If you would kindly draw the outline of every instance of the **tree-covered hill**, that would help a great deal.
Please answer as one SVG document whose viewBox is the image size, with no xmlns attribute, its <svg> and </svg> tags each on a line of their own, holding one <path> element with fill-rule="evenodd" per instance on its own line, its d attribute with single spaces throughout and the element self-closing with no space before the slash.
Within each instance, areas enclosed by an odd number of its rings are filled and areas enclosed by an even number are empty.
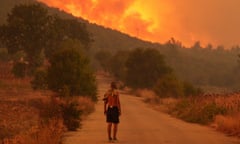
<svg viewBox="0 0 240 144">
<path fill-rule="evenodd" d="M 92 33 L 94 41 L 92 45 L 93 49 L 110 49 L 114 50 L 123 49 L 130 49 L 142 46 L 146 47 L 150 47 L 152 44 L 148 42 L 143 41 L 133 37 L 130 37 L 129 35 L 121 33 L 117 31 L 94 24 L 90 23 L 86 20 L 79 18 L 78 17 L 79 21 L 80 21 L 87 24 L 87 27 L 90 33 Z M 4 23 L 6 20 L 7 15 L 14 6 L 21 3 L 29 3 L 36 2 L 36 0 L 9 0 L 5 1 L 0 1 L 0 8 L 1 6 L 0 13 L 0 24 Z M 48 9 L 50 13 L 59 15 L 64 18 L 75 18 L 75 17 L 56 8 L 48 8 Z"/>
<path fill-rule="evenodd" d="M 177 75 L 183 80 L 185 80 L 197 85 L 210 86 L 215 86 L 236 88 L 240 87 L 240 82 L 237 81 L 240 79 L 240 67 L 238 54 L 240 53 L 240 49 L 239 46 L 236 46 L 231 49 L 227 50 L 220 46 L 214 47 L 210 44 L 206 47 L 201 46 L 200 42 L 198 42 L 190 48 L 185 48 L 181 43 L 176 40 L 172 39 L 168 42 L 164 43 L 153 43 L 141 40 L 118 31 L 103 27 L 96 24 L 89 23 L 88 21 L 81 18 L 77 18 L 56 8 L 50 8 L 46 6 L 50 14 L 56 14 L 63 18 L 72 19 L 77 19 L 81 22 L 86 24 L 87 30 L 91 33 L 93 41 L 91 45 L 90 51 L 92 56 L 99 51 L 105 51 L 114 52 L 114 53 L 120 50 L 131 50 L 139 47 L 148 48 L 154 48 L 160 51 L 163 55 L 166 60 L 167 64 L 171 66 Z M 4 23 L 6 20 L 7 15 L 14 6 L 15 5 L 21 3 L 26 3 L 37 2 L 34 0 L 5 0 L 0 2 L 0 25 Z"/>
</svg>

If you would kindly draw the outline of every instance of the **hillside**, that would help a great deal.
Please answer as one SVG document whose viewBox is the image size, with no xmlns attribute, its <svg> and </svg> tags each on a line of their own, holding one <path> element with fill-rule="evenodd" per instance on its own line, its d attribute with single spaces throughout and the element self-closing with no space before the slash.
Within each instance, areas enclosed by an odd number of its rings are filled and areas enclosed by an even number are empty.
<svg viewBox="0 0 240 144">
<path fill-rule="evenodd" d="M 132 49 L 138 47 L 152 47 L 155 45 L 154 44 L 149 42 L 138 39 L 139 38 L 132 37 L 128 35 L 115 30 L 110 29 L 90 22 L 81 18 L 78 18 L 79 21 L 86 24 L 87 27 L 89 32 L 91 33 L 93 38 L 92 49 L 93 51 L 104 50 L 109 50 L 113 52 L 120 50 L 127 50 Z M 53 14 L 56 14 L 64 18 L 72 19 L 73 17 L 74 19 L 77 17 L 72 16 L 72 15 L 60 10 L 56 8 L 49 8 L 49 12 Z"/>
<path fill-rule="evenodd" d="M 151 43 L 143 41 L 133 37 L 131 37 L 126 34 L 124 34 L 120 32 L 94 24 L 90 23 L 86 20 L 79 18 L 78 18 L 80 22 L 86 23 L 88 28 L 89 32 L 92 33 L 94 41 L 92 45 L 93 49 L 111 49 L 115 50 L 124 49 L 129 49 L 137 47 L 151 47 L 152 45 Z M 2 24 L 6 21 L 7 13 L 9 13 L 12 7 L 17 4 L 24 3 L 28 3 L 35 2 L 35 0 L 9 0 L 7 1 L 0 1 L 1 8 L 0 11 L 0 24 Z M 68 14 L 56 8 L 49 8 L 49 12 L 53 14 L 57 14 L 65 18 L 76 18 L 70 14 Z"/>
<path fill-rule="evenodd" d="M 77 18 L 80 21 L 86 24 L 88 30 L 92 35 L 93 41 L 90 51 L 93 56 L 97 51 L 102 50 L 107 50 L 113 52 L 120 50 L 129 50 L 133 49 L 137 47 L 152 48 L 156 48 L 163 54 L 165 58 L 167 63 L 172 67 L 177 75 L 183 80 L 189 81 L 196 85 L 205 86 L 214 86 L 221 87 L 238 88 L 240 85 L 238 81 L 238 77 L 240 77 L 240 74 L 238 74 L 239 69 L 237 68 L 239 64 L 237 55 L 240 53 L 240 49 L 238 46 L 229 50 L 225 50 L 224 48 L 220 47 L 215 48 L 210 45 L 206 48 L 201 47 L 200 43 L 196 43 L 192 48 L 186 48 L 179 42 L 173 39 L 169 42 L 164 44 L 147 42 L 128 35 L 121 32 L 100 26 L 96 24 L 89 23 L 88 21 L 81 18 Z M 0 24 L 5 23 L 7 14 L 10 10 L 15 4 L 24 3 L 28 3 L 35 2 L 35 0 L 10 0 L 6 1 L 0 1 L 1 8 L 0 11 Z M 48 6 L 49 13 L 58 15 L 64 18 L 76 18 L 70 14 L 68 14 L 56 8 L 49 8 Z"/>
</svg>

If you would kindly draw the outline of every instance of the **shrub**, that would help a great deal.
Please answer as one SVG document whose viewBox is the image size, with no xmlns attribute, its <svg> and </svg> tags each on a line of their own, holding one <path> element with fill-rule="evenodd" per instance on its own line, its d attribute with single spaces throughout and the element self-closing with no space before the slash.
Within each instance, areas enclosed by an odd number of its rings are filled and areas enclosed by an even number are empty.
<svg viewBox="0 0 240 144">
<path fill-rule="evenodd" d="M 191 103 L 189 99 L 182 99 L 176 103 L 175 107 L 172 107 L 172 108 L 169 112 L 177 116 L 178 117 L 184 117 L 185 114 L 188 110 L 189 112 L 190 106 L 191 108 Z"/>
<path fill-rule="evenodd" d="M 12 70 L 13 73 L 16 77 L 21 78 L 25 77 L 26 75 L 26 71 L 27 65 L 26 64 L 21 62 L 17 62 L 14 66 Z"/>
<path fill-rule="evenodd" d="M 184 95 L 183 90 L 183 88 L 179 80 L 172 74 L 167 74 L 169 75 L 166 75 L 158 79 L 157 83 L 155 85 L 153 91 L 154 89 L 155 93 L 161 97 L 182 97 Z"/>
<path fill-rule="evenodd" d="M 208 104 L 204 106 L 201 112 L 202 117 L 201 115 L 200 119 L 201 123 L 208 123 L 213 121 L 216 115 L 223 114 L 227 113 L 226 112 L 226 109 L 220 106 L 216 105 L 217 104 L 213 102 L 213 103 Z"/>
<path fill-rule="evenodd" d="M 62 111 L 63 115 L 64 123 L 68 129 L 68 130 L 73 131 L 77 130 L 76 129 L 80 127 L 80 117 L 82 113 L 78 108 L 78 103 L 75 101 L 69 101 L 71 102 L 67 102 L 67 103 L 62 105 Z"/>
<path fill-rule="evenodd" d="M 39 89 L 47 89 L 47 72 L 43 70 L 39 70 L 35 72 L 34 77 L 34 78 L 31 82 L 32 87 L 34 90 Z"/>
</svg>

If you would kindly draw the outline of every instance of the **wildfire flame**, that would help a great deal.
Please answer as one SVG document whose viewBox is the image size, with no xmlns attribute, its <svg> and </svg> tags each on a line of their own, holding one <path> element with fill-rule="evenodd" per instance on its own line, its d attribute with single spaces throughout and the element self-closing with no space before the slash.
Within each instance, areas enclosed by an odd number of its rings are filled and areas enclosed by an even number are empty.
<svg viewBox="0 0 240 144">
<path fill-rule="evenodd" d="M 110 28 L 115 29 L 133 36 L 139 37 L 139 38 L 150 41 L 159 42 L 166 41 L 172 37 L 165 31 L 164 26 L 164 21 L 168 16 L 169 9 L 171 9 L 170 5 L 169 5 L 162 0 L 154 0 L 150 3 L 148 3 L 144 0 L 71 0 L 73 1 L 65 0 L 38 0 L 48 5 L 53 7 L 57 7 L 78 17 L 81 17 L 90 21 L 90 22 L 105 26 Z M 154 4 L 158 2 L 158 5 Z"/>
<path fill-rule="evenodd" d="M 231 3 L 227 0 L 223 0 L 220 2 L 217 0 L 206 1 L 198 0 L 194 1 L 190 0 L 177 1 L 173 0 L 100 0 L 38 0 L 50 6 L 58 8 L 74 15 L 75 16 L 84 18 L 91 22 L 111 28 L 145 40 L 162 43 L 167 41 L 173 37 L 174 38 L 181 41 L 185 46 L 189 46 L 200 40 L 202 44 L 207 45 L 208 43 L 217 44 L 227 44 L 239 42 L 238 37 L 232 37 L 230 40 L 226 35 L 224 30 L 226 25 L 219 17 L 218 11 L 222 11 L 223 7 L 216 7 L 217 4 L 225 7 L 226 2 Z M 232 2 L 229 15 L 239 12 L 238 5 Z M 240 33 L 240 30 L 230 29 L 232 30 L 226 33 Z M 231 23 L 232 27 L 240 25 L 240 20 L 236 23 Z M 221 26 L 216 27 L 214 23 Z"/>
</svg>

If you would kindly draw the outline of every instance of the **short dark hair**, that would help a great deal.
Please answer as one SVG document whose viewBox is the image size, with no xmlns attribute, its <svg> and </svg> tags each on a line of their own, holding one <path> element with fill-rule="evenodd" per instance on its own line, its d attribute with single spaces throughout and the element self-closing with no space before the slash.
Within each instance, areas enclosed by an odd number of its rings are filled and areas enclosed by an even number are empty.
<svg viewBox="0 0 240 144">
<path fill-rule="evenodd" d="M 117 89 L 117 85 L 116 82 L 111 82 L 111 88 L 113 89 Z"/>
</svg>

